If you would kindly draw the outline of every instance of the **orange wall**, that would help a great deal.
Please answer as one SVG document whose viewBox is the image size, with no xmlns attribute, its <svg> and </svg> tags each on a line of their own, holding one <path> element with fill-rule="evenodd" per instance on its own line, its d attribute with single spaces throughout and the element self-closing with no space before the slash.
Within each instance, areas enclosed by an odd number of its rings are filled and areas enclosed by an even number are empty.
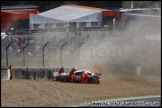
<svg viewBox="0 0 162 108">
<path fill-rule="evenodd" d="M 1 32 L 4 31 L 4 32 L 10 28 L 10 27 L 16 20 L 21 19 L 29 19 L 29 17 L 30 13 L 37 14 L 39 13 L 38 10 L 34 9 L 31 9 L 27 10 L 1 10 Z"/>
</svg>

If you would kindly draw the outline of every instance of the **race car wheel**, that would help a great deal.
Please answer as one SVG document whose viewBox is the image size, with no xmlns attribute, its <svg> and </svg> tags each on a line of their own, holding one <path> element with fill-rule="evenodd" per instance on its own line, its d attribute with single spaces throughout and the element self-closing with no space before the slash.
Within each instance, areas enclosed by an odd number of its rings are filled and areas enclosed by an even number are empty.
<svg viewBox="0 0 162 108">
<path fill-rule="evenodd" d="M 61 82 L 66 82 L 66 80 L 64 79 L 62 79 Z"/>
<path fill-rule="evenodd" d="M 58 79 L 60 78 L 56 77 L 56 81 L 60 80 Z"/>
<path fill-rule="evenodd" d="M 99 84 L 100 82 L 100 80 L 98 80 L 97 79 L 96 84 Z"/>
<path fill-rule="evenodd" d="M 61 82 L 63 82 L 63 79 L 60 79 Z"/>
<path fill-rule="evenodd" d="M 90 78 L 89 81 L 89 83 L 95 83 L 94 79 L 92 78 Z"/>
</svg>

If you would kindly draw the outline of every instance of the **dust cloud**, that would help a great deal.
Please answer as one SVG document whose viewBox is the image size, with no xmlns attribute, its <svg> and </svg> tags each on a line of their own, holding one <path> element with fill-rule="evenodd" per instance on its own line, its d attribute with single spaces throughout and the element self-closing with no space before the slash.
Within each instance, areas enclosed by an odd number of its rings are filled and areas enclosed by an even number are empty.
<svg viewBox="0 0 162 108">
<path fill-rule="evenodd" d="M 61 32 L 53 31 L 55 32 L 35 33 L 31 35 L 36 38 L 34 43 L 33 43 L 35 47 L 32 49 L 37 49 L 32 52 L 32 55 L 25 56 L 25 67 L 43 67 L 43 59 L 42 48 L 49 40 L 49 44 L 44 48 L 44 67 L 49 68 L 61 67 L 62 66 L 66 68 L 78 67 L 80 69 L 86 69 L 94 72 L 94 65 L 103 65 L 103 71 L 102 78 L 110 78 L 111 75 L 116 76 L 112 78 L 119 78 L 119 76 L 136 76 L 137 72 L 137 67 L 140 67 L 142 69 L 141 74 L 143 76 L 160 76 L 161 74 L 161 36 L 160 38 L 161 32 L 161 15 L 159 11 L 160 17 L 137 17 L 130 20 L 126 26 L 122 27 L 126 29 L 118 30 L 118 29 L 111 32 L 107 30 L 99 29 L 99 31 L 81 31 L 82 37 L 78 38 L 74 41 L 71 40 L 75 37 L 75 32 Z M 22 54 L 17 57 L 9 57 L 9 64 L 11 64 L 15 67 L 23 67 L 24 62 L 23 61 L 23 56 Z M 5 58 L 5 51 L 4 49 L 1 58 L 1 67 L 5 67 L 6 63 Z M 73 50 L 77 44 L 72 43 L 79 40 L 84 41 L 84 44 L 80 47 Z M 62 49 L 62 62 L 61 59 L 61 47 L 66 41 L 67 43 Z M 155 14 L 151 10 L 149 13 L 147 10 L 147 14 Z M 90 39 L 83 39 L 89 34 Z M 31 49 L 27 50 L 30 52 Z M 65 3 L 68 4 L 70 3 Z M 9 53 L 10 55 L 10 50 Z"/>
<path fill-rule="evenodd" d="M 83 56 L 81 60 L 79 60 L 81 67 L 85 68 L 89 68 L 93 70 L 94 65 L 98 64 L 102 65 L 104 69 L 103 76 L 105 78 L 111 78 L 108 76 L 114 75 L 117 79 L 122 77 L 123 75 L 124 79 L 132 79 L 132 77 L 134 77 L 138 76 L 138 78 L 142 76 L 143 81 L 144 80 L 151 80 L 156 79 L 160 80 L 161 70 L 161 16 L 161 12 L 159 11 L 157 12 L 150 10 L 151 11 L 143 12 L 143 14 L 152 15 L 158 15 L 158 17 L 151 16 L 145 17 L 135 17 L 131 20 L 128 23 L 125 30 L 119 31 L 115 31 L 110 34 L 104 31 L 100 31 L 106 33 L 106 38 L 100 40 L 99 44 L 93 44 L 98 42 L 98 39 L 96 38 L 91 41 L 88 42 L 88 45 L 82 47 L 82 56 Z M 136 69 L 141 68 L 141 72 L 140 75 L 137 75 L 138 70 Z M 95 33 L 92 33 L 92 38 L 96 36 L 94 36 Z M 97 30 L 96 32 L 97 35 Z"/>
</svg>

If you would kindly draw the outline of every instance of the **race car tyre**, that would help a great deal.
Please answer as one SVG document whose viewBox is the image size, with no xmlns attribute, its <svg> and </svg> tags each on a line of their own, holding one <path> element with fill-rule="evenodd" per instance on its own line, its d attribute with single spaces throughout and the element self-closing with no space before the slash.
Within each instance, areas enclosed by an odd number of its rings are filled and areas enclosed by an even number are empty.
<svg viewBox="0 0 162 108">
<path fill-rule="evenodd" d="M 98 80 L 97 79 L 96 84 L 99 84 L 100 82 L 100 80 Z"/>
<path fill-rule="evenodd" d="M 60 78 L 56 77 L 56 81 L 60 80 L 58 79 Z"/>
<path fill-rule="evenodd" d="M 63 78 L 62 82 L 66 82 L 65 78 L 64 80 Z"/>
</svg>

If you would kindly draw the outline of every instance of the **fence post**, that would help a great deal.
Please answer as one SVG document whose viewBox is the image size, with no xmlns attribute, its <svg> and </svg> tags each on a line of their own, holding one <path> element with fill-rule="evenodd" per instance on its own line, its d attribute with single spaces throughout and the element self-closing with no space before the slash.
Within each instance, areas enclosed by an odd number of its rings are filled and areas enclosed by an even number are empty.
<svg viewBox="0 0 162 108">
<path fill-rule="evenodd" d="M 25 47 L 23 47 L 23 65 L 25 68 L 25 60 L 24 51 Z"/>
<path fill-rule="evenodd" d="M 80 57 L 80 52 L 79 51 L 80 47 L 84 44 L 84 41 L 80 41 L 79 43 L 78 50 L 78 61 Z"/>
<path fill-rule="evenodd" d="M 42 51 L 43 63 L 43 68 L 44 66 L 44 50 L 45 46 L 49 43 L 49 41 L 42 47 Z"/>
<path fill-rule="evenodd" d="M 27 66 L 26 71 L 26 79 L 29 79 L 29 75 L 28 77 L 29 74 L 28 71 L 29 73 L 28 68 Z"/>
<path fill-rule="evenodd" d="M 55 44 L 55 40 L 57 36 L 56 36 L 52 39 L 53 41 L 53 46 Z"/>
<path fill-rule="evenodd" d="M 8 51 L 7 51 L 9 47 L 12 43 L 12 41 L 6 48 L 6 56 L 7 68 L 8 66 Z"/>
<path fill-rule="evenodd" d="M 75 55 L 73 54 L 76 49 L 78 49 L 78 61 L 79 59 L 79 55 L 80 57 L 79 52 L 79 48 L 85 43 L 83 41 L 79 41 L 77 45 L 76 44 L 76 48 L 75 46 L 72 51 L 73 51 L 72 54 Z M 76 60 L 74 60 L 73 63 L 74 66 L 74 63 Z M 74 58 L 76 59 L 76 57 Z M 76 56 L 77 56 L 77 55 L 76 54 Z M 79 65 L 79 62 L 78 63 Z"/>
<path fill-rule="evenodd" d="M 65 42 L 61 47 L 61 68 L 62 66 L 62 49 L 66 44 L 68 42 Z"/>
</svg>

